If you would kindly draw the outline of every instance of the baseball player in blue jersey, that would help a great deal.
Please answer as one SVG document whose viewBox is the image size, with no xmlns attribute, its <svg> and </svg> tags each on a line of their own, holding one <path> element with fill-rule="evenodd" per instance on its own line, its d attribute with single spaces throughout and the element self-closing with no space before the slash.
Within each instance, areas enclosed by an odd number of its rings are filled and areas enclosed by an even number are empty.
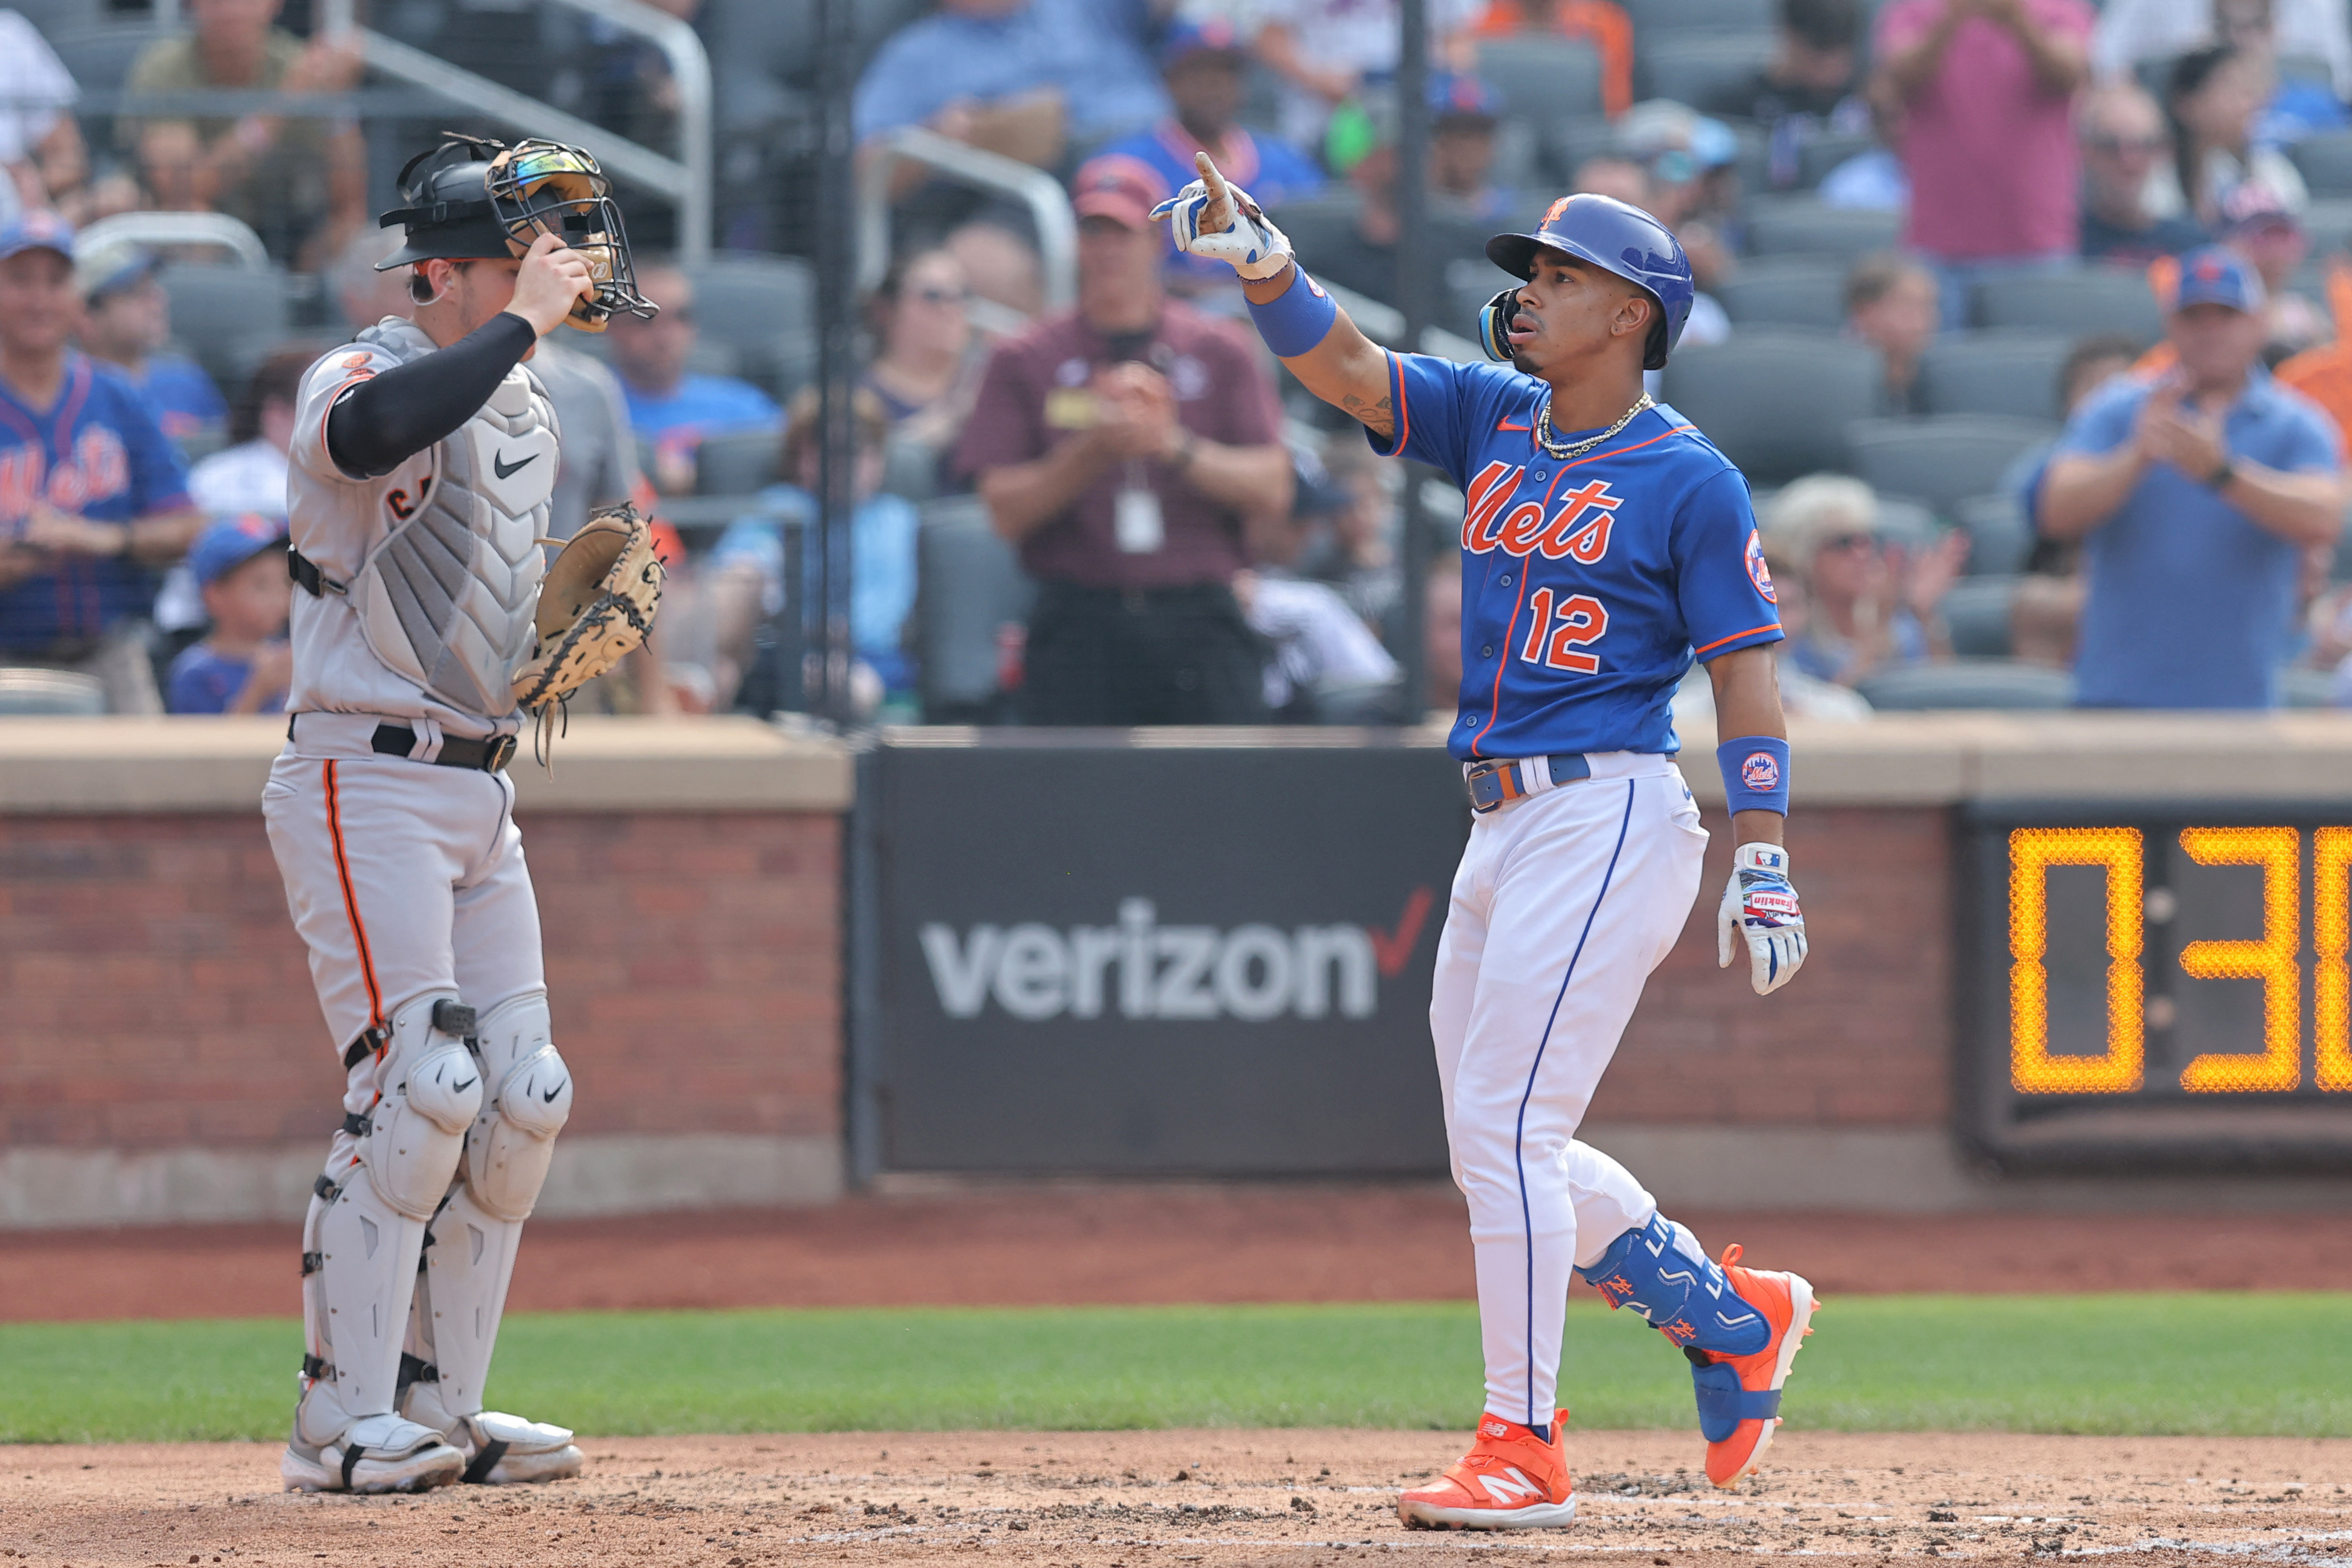
<svg viewBox="0 0 2352 1568">
<path fill-rule="evenodd" d="M 1496 235 L 1487 255 L 1520 282 L 1486 308 L 1481 333 L 1494 365 L 1464 365 L 1376 347 L 1294 262 L 1288 240 L 1202 155 L 1200 179 L 1159 210 L 1180 249 L 1234 266 L 1262 337 L 1305 386 L 1365 424 L 1374 450 L 1436 465 L 1463 488 L 1463 687 L 1451 737 L 1476 817 L 1453 890 L 1436 966 L 1432 1019 L 1454 1173 L 1470 1210 L 1486 1381 L 1485 1410 L 1472 1450 L 1433 1485 L 1403 1492 L 1399 1513 L 1409 1526 L 1496 1529 L 1565 1526 L 1575 1511 L 1555 1392 L 1570 1270 L 1657 1327 L 1692 1363 L 1709 1479 L 1727 1488 L 1755 1469 L 1778 1423 L 1781 1388 L 1815 1305 L 1802 1277 L 1714 1262 L 1622 1166 L 1574 1136 L 1648 977 L 1674 944 L 1698 890 L 1706 832 L 1675 762 L 1669 698 L 1696 657 L 1712 676 L 1737 850 L 1718 917 L 1718 958 L 1727 967 L 1743 940 L 1759 995 L 1788 982 L 1807 953 L 1783 842 L 1790 761 L 1770 647 L 1782 634 L 1744 478 L 1702 434 L 1643 393 L 1643 371 L 1665 363 L 1695 298 L 1688 261 L 1671 232 L 1638 208 L 1590 193 L 1555 201 L 1534 233 Z"/>
</svg>

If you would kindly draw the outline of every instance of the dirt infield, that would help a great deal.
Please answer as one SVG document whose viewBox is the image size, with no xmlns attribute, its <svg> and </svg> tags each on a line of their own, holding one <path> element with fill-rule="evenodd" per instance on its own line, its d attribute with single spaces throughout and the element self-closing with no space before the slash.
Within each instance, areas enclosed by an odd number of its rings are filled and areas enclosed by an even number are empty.
<svg viewBox="0 0 2352 1568">
<path fill-rule="evenodd" d="M 1604 1553 L 1624 1563 L 1706 1568 L 1762 1553 L 1853 1557 L 2121 1555 L 2135 1564 L 2250 1557 L 2302 1563 L 2352 1563 L 2352 1442 L 2291 1439 L 2103 1438 L 1783 1434 L 1764 1472 L 1736 1494 L 1715 1493 L 1696 1476 L 1697 1438 L 1650 1433 L 1573 1434 L 1580 1511 L 1572 1530 L 1505 1538 L 1408 1533 L 1394 1520 L 1394 1492 L 1454 1458 L 1461 1439 L 1449 1434 L 1262 1430 L 1089 1434 L 922 1434 L 591 1440 L 585 1477 L 538 1489 L 443 1490 L 415 1499 L 316 1498 L 277 1491 L 274 1447 L 256 1444 L 0 1448 L 0 1556 L 13 1568 L 142 1564 L 631 1564 L 635 1568 L 748 1568 L 779 1563 L 845 1561 L 875 1567 L 990 1561 L 1046 1568 L 1332 1568 L 1355 1557 L 1460 1563 L 1465 1555 Z"/>
<path fill-rule="evenodd" d="M 1030 1186 L 851 1199 L 824 1208 L 534 1222 L 520 1260 L 511 1301 L 520 1310 L 776 1306 L 1034 1305 L 1465 1299 L 1472 1288 L 1465 1217 L 1458 1194 L 1437 1185 Z M 2262 1256 L 2265 1279 L 2305 1289 L 2352 1289 L 2352 1212 L 2275 1214 L 1989 1214 L 1949 1217 L 1684 1215 L 1713 1249 L 1740 1240 L 1759 1264 L 1798 1268 L 1827 1293 L 2243 1288 L 2246 1258 Z M 286 1315 L 298 1311 L 296 1226 L 171 1227 L 97 1232 L 0 1232 L 0 1321 Z"/>
</svg>

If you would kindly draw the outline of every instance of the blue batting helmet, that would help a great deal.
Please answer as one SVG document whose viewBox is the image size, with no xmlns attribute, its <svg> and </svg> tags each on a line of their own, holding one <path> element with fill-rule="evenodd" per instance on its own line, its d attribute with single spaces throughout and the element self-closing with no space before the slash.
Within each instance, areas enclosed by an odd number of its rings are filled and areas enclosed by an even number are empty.
<svg viewBox="0 0 2352 1568">
<path fill-rule="evenodd" d="M 1553 201 L 1534 233 L 1496 235 L 1486 243 L 1486 254 L 1495 264 L 1522 280 L 1532 277 L 1537 250 L 1549 247 L 1592 264 L 1645 290 L 1660 308 L 1645 346 L 1644 369 L 1661 369 L 1682 335 L 1696 293 L 1687 256 L 1673 233 L 1649 213 L 1608 196 L 1584 193 Z M 1516 307 L 1516 289 L 1497 296 L 1482 312 L 1481 340 L 1489 355 L 1498 361 L 1510 358 L 1505 333 Z"/>
</svg>

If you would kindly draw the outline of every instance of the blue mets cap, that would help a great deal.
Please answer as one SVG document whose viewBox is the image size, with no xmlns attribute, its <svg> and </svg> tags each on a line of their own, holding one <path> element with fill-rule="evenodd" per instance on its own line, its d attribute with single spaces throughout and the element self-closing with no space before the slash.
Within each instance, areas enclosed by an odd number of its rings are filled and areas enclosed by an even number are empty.
<svg viewBox="0 0 2352 1568">
<path fill-rule="evenodd" d="M 76 231 L 58 214 L 43 208 L 23 213 L 18 218 L 0 228 L 0 260 L 34 249 L 48 249 L 72 262 Z"/>
<path fill-rule="evenodd" d="M 186 558 L 191 571 L 200 587 L 210 584 L 262 553 L 285 544 L 288 526 L 284 518 L 254 512 L 224 517 L 209 524 L 196 538 Z"/>
<path fill-rule="evenodd" d="M 1501 119 L 1505 111 L 1505 98 L 1498 88 L 1475 75 L 1432 72 L 1427 80 L 1427 101 L 1433 122 L 1464 119 L 1491 121 Z"/>
<path fill-rule="evenodd" d="M 2252 266 L 2234 252 L 2221 246 L 2209 246 L 2188 253 L 2181 258 L 2179 280 L 2173 308 L 2178 310 L 2202 304 L 2218 305 L 2250 314 L 2263 308 L 2267 301 L 2262 280 Z"/>
<path fill-rule="evenodd" d="M 1163 71 L 1197 54 L 1209 53 L 1239 57 L 1246 53 L 1246 44 L 1229 19 L 1213 17 L 1196 22 L 1178 22 L 1168 29 L 1158 55 Z"/>
</svg>

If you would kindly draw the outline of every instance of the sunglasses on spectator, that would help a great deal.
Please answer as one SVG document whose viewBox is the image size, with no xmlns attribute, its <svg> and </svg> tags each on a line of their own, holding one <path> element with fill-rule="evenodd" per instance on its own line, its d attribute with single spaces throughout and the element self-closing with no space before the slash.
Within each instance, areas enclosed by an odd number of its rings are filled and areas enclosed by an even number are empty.
<svg viewBox="0 0 2352 1568">
<path fill-rule="evenodd" d="M 1879 541 L 1874 534 L 1864 532 L 1850 532 L 1833 536 L 1823 542 L 1819 548 L 1822 553 L 1850 551 L 1858 549 L 1875 549 Z"/>
<path fill-rule="evenodd" d="M 2169 145 L 2166 138 L 2158 135 L 2135 138 L 2103 136 L 2090 138 L 2086 144 L 2091 150 L 2109 155 L 2126 152 L 2160 152 Z"/>
<path fill-rule="evenodd" d="M 936 286 L 929 286 L 910 290 L 912 297 L 924 303 L 934 305 L 961 305 L 967 302 L 969 296 L 964 290 Z"/>
</svg>

